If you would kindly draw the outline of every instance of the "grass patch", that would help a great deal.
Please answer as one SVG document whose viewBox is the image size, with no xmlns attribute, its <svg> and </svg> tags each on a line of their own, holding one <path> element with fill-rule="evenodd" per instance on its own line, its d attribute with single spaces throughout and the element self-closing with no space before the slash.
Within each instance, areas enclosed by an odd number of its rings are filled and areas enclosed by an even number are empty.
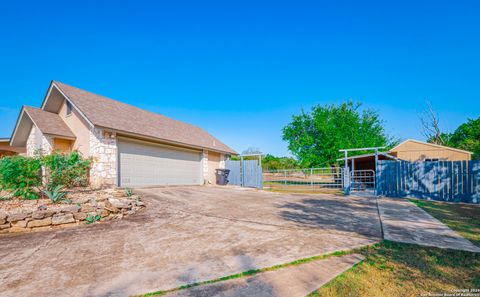
<svg viewBox="0 0 480 297">
<path fill-rule="evenodd" d="M 366 259 L 310 295 L 310 297 L 319 296 L 350 296 L 360 297 L 383 296 L 419 296 L 426 293 L 437 293 L 450 292 L 456 289 L 480 289 L 480 254 L 468 252 L 443 249 L 386 241 L 379 244 L 361 249 L 360 253 L 365 255 Z"/>
<path fill-rule="evenodd" d="M 415 199 L 411 199 L 409 200 L 457 232 L 477 246 L 480 246 L 480 205 L 468 204 L 438 202 Z"/>
<path fill-rule="evenodd" d="M 223 277 L 215 279 L 202 282 L 195 283 L 182 286 L 173 289 L 162 291 L 158 291 L 145 294 L 140 296 L 146 297 L 153 296 L 158 296 L 173 292 L 198 286 L 210 284 L 228 280 L 240 278 L 254 275 L 263 272 L 275 270 L 291 266 L 298 265 L 314 261 L 319 260 L 325 259 L 331 257 L 336 257 L 354 253 L 359 251 L 357 250 L 349 250 L 345 251 L 339 251 L 323 255 L 306 258 L 298 260 L 284 264 L 277 265 L 270 267 L 261 269 L 249 270 L 244 272 Z"/>
</svg>

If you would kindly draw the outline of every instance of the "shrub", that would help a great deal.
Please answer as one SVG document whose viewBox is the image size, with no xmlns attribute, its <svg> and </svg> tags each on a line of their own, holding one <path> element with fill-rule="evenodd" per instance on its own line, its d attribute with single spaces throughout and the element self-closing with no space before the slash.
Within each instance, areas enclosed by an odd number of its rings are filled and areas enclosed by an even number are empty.
<svg viewBox="0 0 480 297">
<path fill-rule="evenodd" d="M 51 190 L 60 185 L 65 187 L 86 186 L 88 185 L 88 175 L 91 163 L 91 159 L 84 159 L 79 152 L 75 151 L 66 154 L 55 152 L 49 155 L 42 157 L 42 164 L 46 167 L 47 173 L 47 188 Z"/>
<path fill-rule="evenodd" d="M 38 188 L 42 185 L 41 168 L 41 163 L 39 159 L 35 158 L 19 156 L 13 156 L 0 159 L 0 187 L 8 191 L 12 192 L 12 195 L 26 199 L 37 199 L 39 195 L 38 192 Z"/>
</svg>

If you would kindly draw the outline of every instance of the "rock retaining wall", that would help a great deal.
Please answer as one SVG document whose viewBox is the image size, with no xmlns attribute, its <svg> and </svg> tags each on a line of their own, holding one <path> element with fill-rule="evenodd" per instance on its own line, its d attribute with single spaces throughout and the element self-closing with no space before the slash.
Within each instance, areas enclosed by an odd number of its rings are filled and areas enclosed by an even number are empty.
<svg viewBox="0 0 480 297">
<path fill-rule="evenodd" d="M 115 219 L 120 219 L 124 216 L 134 214 L 145 206 L 138 196 L 134 195 L 130 197 L 114 197 L 108 198 L 103 201 L 88 201 L 82 204 L 66 204 L 51 210 L 46 207 L 39 206 L 38 210 L 29 212 L 25 211 L 15 212 L 10 213 L 0 212 L 0 233 L 10 233 L 34 231 L 39 230 L 50 229 L 56 226 L 68 226 L 105 221 Z"/>
</svg>

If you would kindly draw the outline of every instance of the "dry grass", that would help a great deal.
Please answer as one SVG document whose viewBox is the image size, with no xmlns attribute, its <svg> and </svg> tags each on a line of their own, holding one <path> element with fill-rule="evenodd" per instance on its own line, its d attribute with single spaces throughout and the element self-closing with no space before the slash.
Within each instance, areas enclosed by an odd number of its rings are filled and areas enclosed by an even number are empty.
<svg viewBox="0 0 480 297">
<path fill-rule="evenodd" d="M 426 293 L 437 293 L 450 292 L 457 289 L 467 289 L 480 288 L 480 254 L 427 247 L 385 241 L 375 246 L 366 248 L 361 251 L 367 257 L 364 261 L 338 277 L 309 296 L 353 296 L 357 297 L 384 296 L 419 296 Z"/>
<path fill-rule="evenodd" d="M 448 226 L 476 245 L 480 247 L 480 205 L 453 203 L 437 202 L 415 199 L 411 199 L 411 201 Z"/>
</svg>

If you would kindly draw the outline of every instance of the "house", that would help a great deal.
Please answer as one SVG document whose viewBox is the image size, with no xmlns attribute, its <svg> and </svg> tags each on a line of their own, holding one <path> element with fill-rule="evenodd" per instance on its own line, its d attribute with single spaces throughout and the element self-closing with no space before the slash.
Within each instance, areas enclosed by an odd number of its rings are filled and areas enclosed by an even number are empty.
<svg viewBox="0 0 480 297">
<path fill-rule="evenodd" d="M 471 160 L 472 152 L 462 150 L 445 146 L 438 145 L 411 139 L 407 139 L 387 152 L 378 152 L 378 160 L 402 160 L 412 162 L 435 161 L 466 161 Z M 366 154 L 364 155 L 360 155 L 348 157 L 348 164 L 350 169 L 357 170 L 376 170 L 375 158 L 375 154 Z M 345 159 L 337 159 L 341 161 Z"/>
<path fill-rule="evenodd" d="M 0 138 L 0 158 L 5 157 L 3 156 L 8 156 L 20 154 L 25 154 L 26 150 L 25 151 L 25 147 L 14 147 L 10 146 L 10 138 Z"/>
<path fill-rule="evenodd" d="M 90 173 L 91 181 L 94 186 L 106 185 L 129 186 L 184 185 L 199 185 L 207 183 L 215 183 L 215 169 L 224 168 L 226 159 L 237 152 L 201 128 L 196 126 L 95 94 L 56 81 L 52 81 L 40 108 L 24 106 L 21 110 L 9 144 L 18 147 L 25 147 L 27 156 L 31 156 L 40 151 L 47 154 L 56 150 L 63 152 L 77 150 L 87 157 L 92 157 L 94 161 Z"/>
</svg>

